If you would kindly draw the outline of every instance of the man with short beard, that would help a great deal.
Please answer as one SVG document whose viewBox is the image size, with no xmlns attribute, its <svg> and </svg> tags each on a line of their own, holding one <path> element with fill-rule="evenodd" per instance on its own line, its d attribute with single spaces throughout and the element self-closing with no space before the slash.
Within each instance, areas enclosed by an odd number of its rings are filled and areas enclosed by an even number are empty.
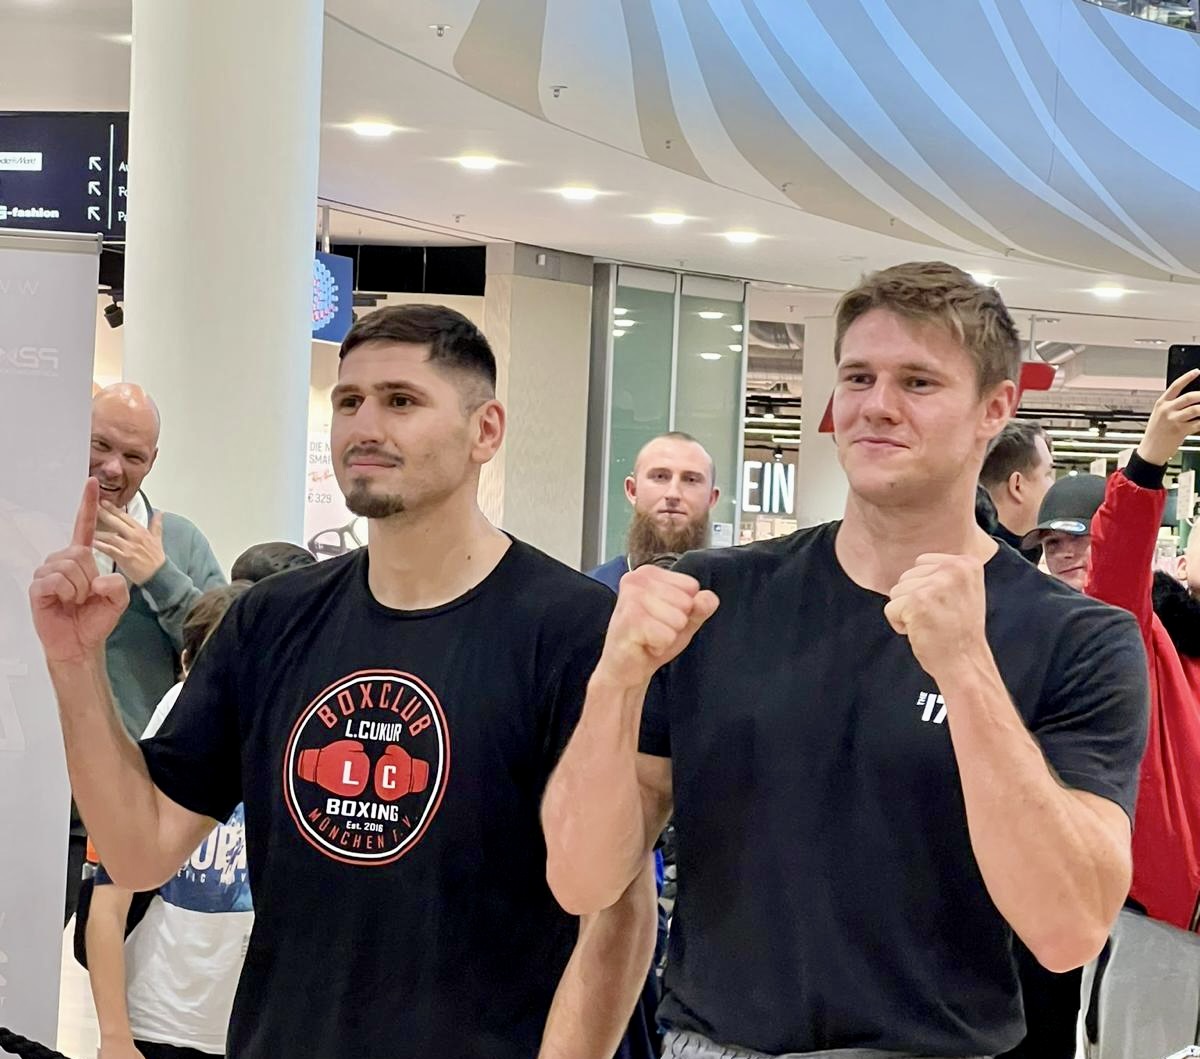
<svg viewBox="0 0 1200 1059">
<path fill-rule="evenodd" d="M 489 523 L 477 504 L 480 469 L 501 449 L 507 414 L 495 395 L 496 361 L 484 335 L 460 314 L 441 306 L 395 306 L 358 320 L 343 342 L 332 400 L 331 443 L 335 472 L 350 511 L 371 521 L 368 545 L 341 557 L 265 580 L 237 600 L 202 652 L 162 730 L 138 746 L 119 723 L 104 674 L 103 643 L 129 602 L 125 578 L 99 575 L 92 550 L 99 508 L 98 482 L 88 482 L 71 544 L 40 567 L 29 593 L 59 703 L 69 771 L 81 811 L 114 883 L 135 891 L 155 888 L 172 875 L 214 826 L 242 802 L 256 918 L 229 1027 L 229 1059 L 450 1057 L 461 1059 L 611 1059 L 642 987 L 655 936 L 650 856 L 625 893 L 597 914 L 576 919 L 558 907 L 544 880 L 546 849 L 537 814 L 546 780 L 576 721 L 613 605 L 610 592 Z"/>
<path fill-rule="evenodd" d="M 631 570 L 664 554 L 678 554 L 705 547 L 708 542 L 709 516 L 721 493 L 715 485 L 715 466 L 711 456 L 695 438 L 683 432 L 674 431 L 654 438 L 643 447 L 636 458 L 633 473 L 625 479 L 625 494 L 634 511 L 627 538 L 627 551 L 588 574 L 617 592 L 621 578 Z"/>
</svg>

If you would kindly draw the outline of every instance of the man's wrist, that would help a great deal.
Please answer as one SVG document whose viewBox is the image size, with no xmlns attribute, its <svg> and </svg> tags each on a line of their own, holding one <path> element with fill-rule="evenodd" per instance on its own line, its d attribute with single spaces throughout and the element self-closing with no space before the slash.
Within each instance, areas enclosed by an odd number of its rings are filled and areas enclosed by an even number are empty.
<svg viewBox="0 0 1200 1059">
<path fill-rule="evenodd" d="M 983 683 L 998 672 L 991 649 L 985 638 L 965 643 L 961 648 L 947 655 L 945 661 L 935 667 L 936 671 L 931 670 L 930 674 L 937 683 L 944 696 L 948 688 L 961 688 Z"/>
<path fill-rule="evenodd" d="M 639 676 L 630 677 L 626 668 L 618 662 L 607 660 L 602 656 L 589 681 L 589 688 L 602 692 L 618 694 L 623 696 L 640 692 L 644 693 L 649 688 L 649 681 Z"/>
<path fill-rule="evenodd" d="M 131 576 L 130 579 L 135 586 L 140 588 L 143 587 L 153 580 L 162 571 L 166 564 L 165 555 L 162 560 L 150 573 L 143 577 L 138 578 Z"/>
</svg>

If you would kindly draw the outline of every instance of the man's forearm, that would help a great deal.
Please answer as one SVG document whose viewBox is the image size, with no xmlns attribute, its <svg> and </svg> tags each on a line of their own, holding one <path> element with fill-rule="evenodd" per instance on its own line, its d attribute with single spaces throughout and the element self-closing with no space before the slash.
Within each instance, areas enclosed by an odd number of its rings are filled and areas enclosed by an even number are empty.
<svg viewBox="0 0 1200 1059">
<path fill-rule="evenodd" d="M 972 847 L 989 892 L 998 909 L 1039 960 L 1051 970 L 1066 970 L 1083 964 L 1099 951 L 1129 886 L 1128 852 L 1114 840 L 1112 831 L 1080 794 L 1061 786 L 1020 717 L 988 652 L 959 662 L 954 672 L 936 676 L 947 705 L 950 730 L 962 783 Z"/>
<path fill-rule="evenodd" d="M 124 948 L 124 928 L 132 898 L 131 890 L 102 884 L 94 889 L 85 938 L 89 977 L 101 1040 L 132 1040 L 132 1035 L 127 1008 Z"/>
<path fill-rule="evenodd" d="M 614 905 L 581 921 L 579 939 L 554 997 L 538 1059 L 612 1059 L 647 980 L 655 945 L 657 926 L 656 896 L 652 861 L 647 859 L 645 867 Z"/>
<path fill-rule="evenodd" d="M 649 849 L 636 761 L 638 728 L 646 688 L 629 689 L 609 682 L 597 673 L 590 682 L 583 714 L 547 786 L 542 809 L 548 852 L 548 881 L 561 906 L 573 914 L 595 913 L 615 903 L 636 876 Z"/>
<path fill-rule="evenodd" d="M 93 841 L 115 882 L 134 890 L 151 889 L 163 882 L 154 867 L 156 838 L 159 832 L 156 790 L 148 772 L 142 754 L 121 723 L 110 691 L 103 656 L 95 656 L 83 664 L 51 663 L 49 667 L 58 702 L 71 787 L 81 815 Z"/>
</svg>

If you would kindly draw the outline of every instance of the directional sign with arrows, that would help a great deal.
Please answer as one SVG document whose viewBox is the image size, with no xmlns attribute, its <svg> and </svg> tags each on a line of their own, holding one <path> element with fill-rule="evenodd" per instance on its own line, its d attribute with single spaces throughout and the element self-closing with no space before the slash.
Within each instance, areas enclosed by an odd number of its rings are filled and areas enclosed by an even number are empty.
<svg viewBox="0 0 1200 1059">
<path fill-rule="evenodd" d="M 127 169 L 128 114 L 122 113 L 4 112 L 0 114 L 0 229 L 14 228 L 103 234 L 105 238 L 121 242 L 125 236 Z"/>
</svg>

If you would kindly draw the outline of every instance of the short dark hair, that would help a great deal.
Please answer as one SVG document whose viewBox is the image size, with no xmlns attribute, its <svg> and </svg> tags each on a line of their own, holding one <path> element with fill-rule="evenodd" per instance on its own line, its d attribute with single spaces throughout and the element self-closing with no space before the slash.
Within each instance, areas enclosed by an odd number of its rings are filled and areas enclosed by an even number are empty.
<svg viewBox="0 0 1200 1059">
<path fill-rule="evenodd" d="M 233 581 L 245 580 L 253 583 L 280 572 L 314 564 L 317 560 L 308 549 L 288 542 L 277 541 L 256 544 L 244 551 L 233 564 L 231 575 Z"/>
<path fill-rule="evenodd" d="M 204 592 L 195 602 L 184 620 L 182 631 L 183 655 L 189 668 L 195 665 L 196 659 L 201 650 L 218 626 L 236 599 L 251 587 L 251 582 L 235 580 L 230 585 L 217 587 Z"/>
<path fill-rule="evenodd" d="M 1040 423 L 1028 420 L 1011 420 L 991 442 L 980 473 L 980 482 L 988 489 L 1004 485 L 1015 472 L 1028 473 L 1036 466 L 1038 458 L 1036 442 L 1040 437 L 1046 444 L 1047 450 L 1051 449 L 1050 439 Z"/>
<path fill-rule="evenodd" d="M 490 391 L 494 393 L 497 377 L 496 361 L 489 343 L 478 327 L 460 313 L 445 306 L 430 304 L 414 304 L 384 307 L 364 316 L 353 325 L 341 344 L 338 358 L 344 360 L 349 353 L 362 344 L 378 341 L 428 345 L 430 361 L 479 377 L 486 382 Z"/>
</svg>

